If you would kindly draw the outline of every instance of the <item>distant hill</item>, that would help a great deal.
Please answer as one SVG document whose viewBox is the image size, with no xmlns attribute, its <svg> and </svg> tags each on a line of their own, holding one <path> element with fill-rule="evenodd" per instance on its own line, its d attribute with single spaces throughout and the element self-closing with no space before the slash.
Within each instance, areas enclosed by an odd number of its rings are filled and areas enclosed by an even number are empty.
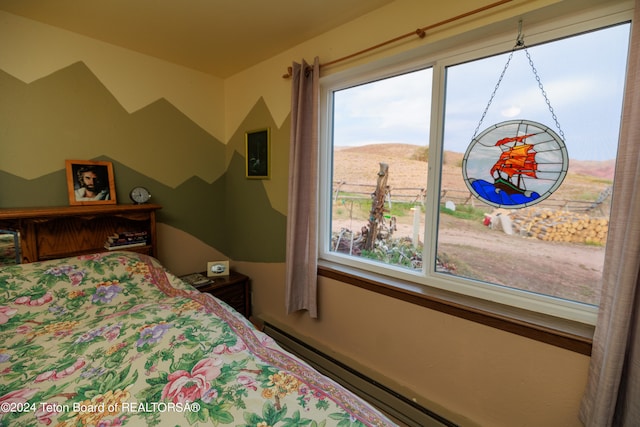
<svg viewBox="0 0 640 427">
<path fill-rule="evenodd" d="M 378 161 L 393 160 L 413 160 L 416 154 L 425 148 L 424 146 L 400 143 L 387 143 L 385 144 L 373 144 L 354 147 L 342 147 L 336 148 L 336 152 L 338 158 L 351 158 L 355 157 L 366 158 L 375 157 L 381 159 Z M 595 161 L 583 161 L 570 159 L 570 174 L 584 175 L 612 180 L 614 175 L 615 167 L 615 160 Z M 445 165 L 460 166 L 464 153 L 447 151 L 445 154 Z"/>
<path fill-rule="evenodd" d="M 572 174 L 576 174 L 596 177 L 606 179 L 613 180 L 615 169 L 615 160 L 597 161 L 579 161 L 570 159 L 569 169 Z"/>
<path fill-rule="evenodd" d="M 354 153 L 362 155 L 376 155 L 386 157 L 409 159 L 418 151 L 425 148 L 417 145 L 398 143 L 387 143 L 383 144 L 374 144 L 352 147 L 342 147 L 335 149 L 338 151 L 348 153 Z"/>
<path fill-rule="evenodd" d="M 425 148 L 417 145 L 389 143 L 391 144 L 374 144 L 356 147 L 348 147 L 336 149 L 334 157 L 334 182 L 362 185 L 375 185 L 380 162 L 388 163 L 389 167 L 388 184 L 398 192 L 418 193 L 422 189 L 426 188 L 428 167 L 426 162 L 414 159 L 416 152 Z M 612 183 L 615 166 L 614 160 L 602 161 L 584 161 L 570 160 L 569 172 L 563 183 L 550 199 L 566 200 L 595 201 Z M 445 152 L 444 163 L 441 176 L 441 189 L 459 194 L 469 194 L 463 179 L 461 168 L 463 153 L 453 152 Z M 341 186 L 342 191 L 370 191 L 365 187 Z"/>
</svg>

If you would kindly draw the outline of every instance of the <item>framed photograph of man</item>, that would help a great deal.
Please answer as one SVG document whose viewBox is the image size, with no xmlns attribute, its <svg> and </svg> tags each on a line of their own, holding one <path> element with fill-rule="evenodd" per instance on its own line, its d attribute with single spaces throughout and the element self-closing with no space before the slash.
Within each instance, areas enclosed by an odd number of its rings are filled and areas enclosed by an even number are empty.
<svg viewBox="0 0 640 427">
<path fill-rule="evenodd" d="M 115 184 L 112 163 L 103 161 L 66 160 L 66 171 L 69 200 L 70 205 L 116 204 Z"/>
</svg>

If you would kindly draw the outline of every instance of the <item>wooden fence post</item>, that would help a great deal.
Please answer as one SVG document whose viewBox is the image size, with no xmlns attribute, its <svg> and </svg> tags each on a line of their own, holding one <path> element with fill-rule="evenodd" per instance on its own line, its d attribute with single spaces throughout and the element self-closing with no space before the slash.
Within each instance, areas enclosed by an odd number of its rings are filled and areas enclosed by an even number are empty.
<svg viewBox="0 0 640 427">
<path fill-rule="evenodd" d="M 370 251 L 372 250 L 379 231 L 379 225 L 384 221 L 384 204 L 387 191 L 388 170 L 389 168 L 388 164 L 384 163 L 380 163 L 380 168 L 378 174 L 376 189 L 372 196 L 372 205 L 369 218 L 368 232 L 365 243 L 365 249 Z"/>
</svg>

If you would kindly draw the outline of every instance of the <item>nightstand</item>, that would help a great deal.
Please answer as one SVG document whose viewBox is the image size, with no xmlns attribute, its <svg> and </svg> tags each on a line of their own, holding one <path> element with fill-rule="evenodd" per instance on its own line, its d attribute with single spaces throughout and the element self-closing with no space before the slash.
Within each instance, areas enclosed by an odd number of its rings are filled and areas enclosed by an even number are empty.
<svg viewBox="0 0 640 427">
<path fill-rule="evenodd" d="M 201 292 L 210 294 L 225 302 L 236 310 L 248 319 L 251 316 L 250 283 L 249 277 L 231 270 L 229 275 L 207 277 L 208 281 L 202 284 L 195 284 L 189 280 L 185 280 Z M 192 274 L 180 277 L 183 279 L 190 276 L 192 277 L 195 275 Z M 199 274 L 206 277 L 206 271 Z"/>
</svg>

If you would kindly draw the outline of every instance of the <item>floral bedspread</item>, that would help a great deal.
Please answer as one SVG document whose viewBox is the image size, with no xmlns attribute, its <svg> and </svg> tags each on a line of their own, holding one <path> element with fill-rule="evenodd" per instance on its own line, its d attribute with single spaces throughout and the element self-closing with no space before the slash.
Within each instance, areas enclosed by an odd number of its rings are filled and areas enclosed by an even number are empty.
<svg viewBox="0 0 640 427">
<path fill-rule="evenodd" d="M 388 426 L 395 425 L 366 403 L 277 346 L 271 338 L 253 328 L 251 324 L 221 301 L 199 292 L 165 270 L 154 258 L 130 252 L 111 252 L 99 254 L 0 268 L 0 426 L 170 426 L 311 427 L 334 426 Z"/>
</svg>

